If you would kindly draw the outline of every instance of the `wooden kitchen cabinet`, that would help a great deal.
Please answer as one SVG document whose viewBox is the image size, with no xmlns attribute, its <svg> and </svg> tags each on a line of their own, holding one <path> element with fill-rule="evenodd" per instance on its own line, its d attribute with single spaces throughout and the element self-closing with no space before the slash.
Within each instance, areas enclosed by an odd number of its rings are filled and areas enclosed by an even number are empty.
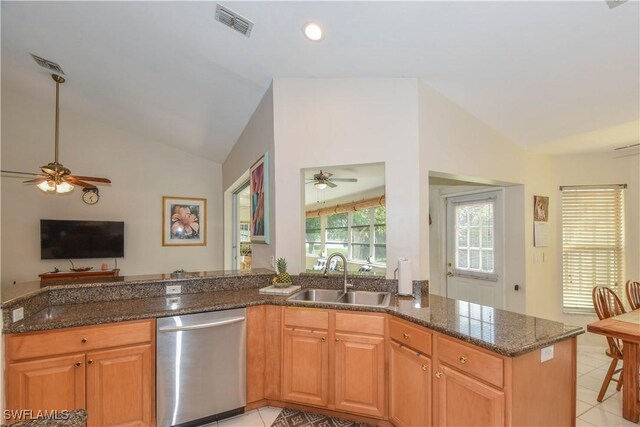
<svg viewBox="0 0 640 427">
<path fill-rule="evenodd" d="M 155 422 L 155 319 L 103 325 L 10 335 L 5 336 L 6 350 L 5 354 L 7 410 L 28 410 L 35 411 L 58 410 L 88 409 L 88 426 L 153 426 Z"/>
<path fill-rule="evenodd" d="M 389 417 L 391 422 L 398 427 L 427 427 L 432 425 L 432 403 L 431 381 L 432 371 L 430 358 L 419 352 L 391 340 L 389 354 Z"/>
<path fill-rule="evenodd" d="M 384 417 L 386 406 L 385 355 L 385 343 L 384 336 L 371 336 L 351 334 L 336 333 L 334 349 L 335 371 L 335 409 L 376 417 Z"/>
<path fill-rule="evenodd" d="M 445 366 L 440 366 L 436 373 L 437 393 L 437 426 L 496 427 L 505 425 L 505 395 L 503 391 L 498 390 L 456 370 Z"/>
<path fill-rule="evenodd" d="M 6 370 L 6 402 L 8 410 L 31 410 L 35 413 L 39 410 L 69 410 L 85 408 L 85 354 L 73 354 L 64 356 L 54 356 L 31 361 L 8 363 Z M 20 421 L 17 419 L 5 421 L 12 422 Z"/>
<path fill-rule="evenodd" d="M 153 407 L 154 367 L 153 352 L 150 344 L 89 353 L 87 353 L 87 410 L 91 417 L 89 426 L 116 426 L 123 425 L 141 427 L 151 426 L 153 422 L 152 409 Z"/>
<path fill-rule="evenodd" d="M 328 381 L 329 358 L 327 336 L 327 331 L 323 331 L 289 328 L 285 328 L 283 332 L 283 400 L 318 406 L 326 406 L 328 402 Z"/>
</svg>

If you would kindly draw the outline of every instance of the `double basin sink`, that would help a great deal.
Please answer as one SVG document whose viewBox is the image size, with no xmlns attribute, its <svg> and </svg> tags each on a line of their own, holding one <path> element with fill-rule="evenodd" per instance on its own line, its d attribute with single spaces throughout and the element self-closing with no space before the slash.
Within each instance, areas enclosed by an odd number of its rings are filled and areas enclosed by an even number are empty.
<svg viewBox="0 0 640 427">
<path fill-rule="evenodd" d="M 294 294 L 286 300 L 290 301 L 316 303 L 348 305 L 353 306 L 387 307 L 390 302 L 391 294 L 387 292 L 349 291 L 345 293 L 343 290 L 325 289 L 305 289 Z"/>
</svg>

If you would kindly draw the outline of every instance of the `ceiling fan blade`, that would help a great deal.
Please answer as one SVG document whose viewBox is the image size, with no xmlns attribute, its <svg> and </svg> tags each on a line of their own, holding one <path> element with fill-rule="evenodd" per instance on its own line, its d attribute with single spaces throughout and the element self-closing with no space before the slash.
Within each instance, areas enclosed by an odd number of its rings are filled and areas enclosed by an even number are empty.
<svg viewBox="0 0 640 427">
<path fill-rule="evenodd" d="M 106 178 L 95 177 L 83 176 L 73 175 L 71 176 L 77 179 L 87 181 L 91 181 L 105 183 L 111 183 L 111 180 L 110 180 Z"/>
<path fill-rule="evenodd" d="M 22 182 L 25 184 L 38 184 L 40 183 L 48 180 L 48 177 L 45 177 L 43 176 L 41 177 L 25 181 Z"/>
<path fill-rule="evenodd" d="M 356 182 L 359 180 L 356 178 L 332 178 L 331 181 L 338 182 Z"/>
<path fill-rule="evenodd" d="M 321 175 L 324 180 L 330 179 L 329 178 L 334 175 L 333 174 L 328 172 L 325 172 Z"/>
<path fill-rule="evenodd" d="M 74 176 L 68 176 L 63 178 L 63 180 L 73 185 L 77 185 L 86 188 L 95 189 L 96 187 L 95 185 L 82 181 L 78 179 Z"/>
<path fill-rule="evenodd" d="M 41 174 L 24 172 L 15 171 L 1 170 L 0 173 L 17 174 L 22 175 L 41 176 Z"/>
<path fill-rule="evenodd" d="M 333 188 L 337 187 L 337 185 L 330 181 L 325 181 L 325 183 L 326 183 L 328 187 Z"/>
</svg>

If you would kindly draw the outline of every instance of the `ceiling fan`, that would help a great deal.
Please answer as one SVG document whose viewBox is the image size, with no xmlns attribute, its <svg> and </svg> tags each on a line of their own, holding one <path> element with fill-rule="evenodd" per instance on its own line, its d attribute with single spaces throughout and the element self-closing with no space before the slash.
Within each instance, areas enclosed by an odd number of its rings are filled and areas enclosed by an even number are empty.
<svg viewBox="0 0 640 427">
<path fill-rule="evenodd" d="M 39 168 L 42 173 L 35 173 L 1 170 L 2 173 L 36 176 L 37 177 L 23 182 L 26 184 L 36 184 L 39 189 L 46 192 L 66 193 L 72 191 L 76 185 L 87 189 L 96 190 L 96 185 L 85 181 L 100 183 L 112 183 L 109 179 L 105 178 L 75 175 L 71 175 L 71 171 L 60 163 L 58 155 L 59 149 L 59 85 L 65 82 L 64 78 L 53 73 L 52 78 L 55 82 L 56 88 L 55 123 L 55 156 L 54 161 Z"/>
<path fill-rule="evenodd" d="M 338 185 L 334 182 L 358 182 L 357 178 L 333 178 L 333 174 L 329 172 L 323 172 L 321 169 L 320 172 L 313 175 L 313 179 L 309 179 L 306 183 L 309 184 L 313 183 L 316 188 L 320 190 L 325 190 L 327 187 L 334 188 Z"/>
</svg>

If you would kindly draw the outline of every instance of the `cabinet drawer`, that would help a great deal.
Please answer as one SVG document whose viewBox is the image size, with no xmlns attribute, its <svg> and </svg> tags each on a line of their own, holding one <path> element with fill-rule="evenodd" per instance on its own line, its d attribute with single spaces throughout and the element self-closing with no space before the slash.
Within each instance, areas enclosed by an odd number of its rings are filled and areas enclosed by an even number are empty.
<svg viewBox="0 0 640 427">
<path fill-rule="evenodd" d="M 92 350 L 147 342 L 151 342 L 155 332 L 152 319 L 142 321 L 128 322 L 95 326 L 54 330 L 43 332 L 10 335 L 6 337 L 7 354 L 7 360 L 17 360 Z"/>
<path fill-rule="evenodd" d="M 439 360 L 459 370 L 470 374 L 500 388 L 503 388 L 503 359 L 489 354 L 474 348 L 469 344 L 465 344 L 438 336 L 438 356 Z"/>
<path fill-rule="evenodd" d="M 373 335 L 384 336 L 384 315 L 354 313 L 346 312 L 336 312 L 335 317 L 335 327 L 336 331 L 340 331 L 349 332 L 369 334 Z"/>
<path fill-rule="evenodd" d="M 301 308 L 287 307 L 284 311 L 284 323 L 286 326 L 297 327 L 312 329 L 328 329 L 329 319 L 329 314 L 328 310 L 320 309 Z"/>
<path fill-rule="evenodd" d="M 391 338 L 401 344 L 405 345 L 421 352 L 426 355 L 431 355 L 432 349 L 432 334 L 425 329 L 402 320 L 391 317 L 389 319 L 389 333 Z"/>
</svg>

